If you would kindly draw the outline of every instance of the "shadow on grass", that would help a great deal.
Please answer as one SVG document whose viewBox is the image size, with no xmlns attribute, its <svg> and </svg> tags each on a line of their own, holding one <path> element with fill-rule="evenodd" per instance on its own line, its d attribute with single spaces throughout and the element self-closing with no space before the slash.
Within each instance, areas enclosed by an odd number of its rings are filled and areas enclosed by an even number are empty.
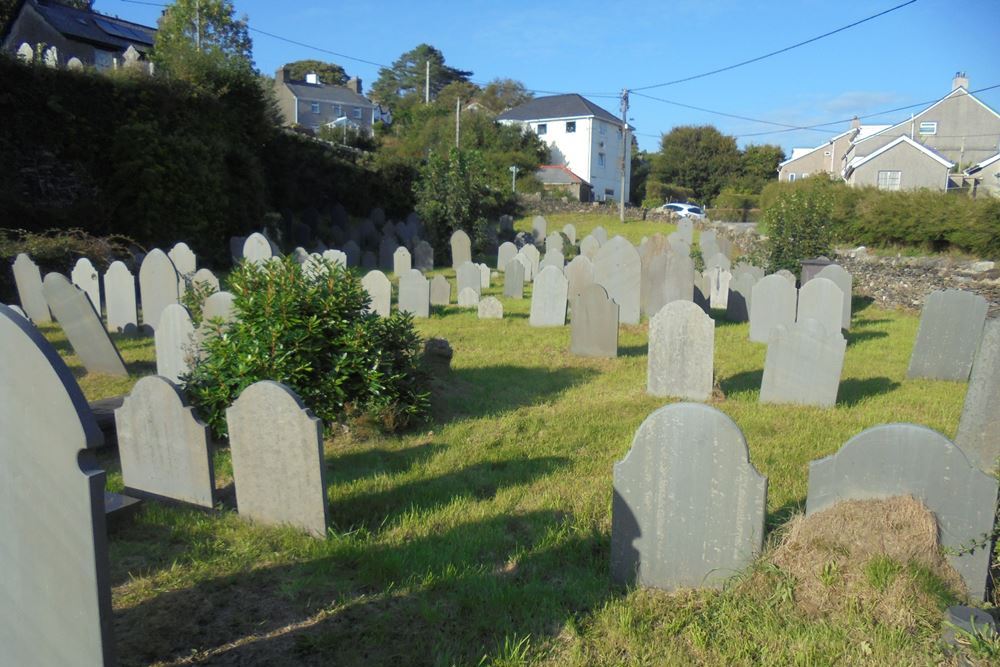
<svg viewBox="0 0 1000 667">
<path fill-rule="evenodd" d="M 438 451 L 444 449 L 444 445 L 425 443 L 401 449 L 393 449 L 380 447 L 327 456 L 325 460 L 327 468 L 326 478 L 329 484 L 348 482 L 381 474 L 399 474 L 429 459 Z"/>
<path fill-rule="evenodd" d="M 888 337 L 888 333 L 881 331 L 850 331 L 845 334 L 848 346 L 851 346 L 869 340 L 873 340 Z"/>
<path fill-rule="evenodd" d="M 794 514 L 805 511 L 805 498 L 795 501 L 788 501 L 772 511 L 767 512 L 765 523 L 765 536 L 789 521 Z"/>
<path fill-rule="evenodd" d="M 853 378 L 841 381 L 838 392 L 837 404 L 850 407 L 854 406 L 866 399 L 875 396 L 886 394 L 898 388 L 901 384 L 886 377 L 872 377 L 874 378 L 857 379 Z"/>
<path fill-rule="evenodd" d="M 746 371 L 720 380 L 720 388 L 727 397 L 733 394 L 752 391 L 759 391 L 762 382 L 763 370 Z"/>
<path fill-rule="evenodd" d="M 648 353 L 648 344 L 646 345 L 642 345 L 620 346 L 618 349 L 618 356 L 623 357 L 631 357 L 646 356 Z"/>
</svg>

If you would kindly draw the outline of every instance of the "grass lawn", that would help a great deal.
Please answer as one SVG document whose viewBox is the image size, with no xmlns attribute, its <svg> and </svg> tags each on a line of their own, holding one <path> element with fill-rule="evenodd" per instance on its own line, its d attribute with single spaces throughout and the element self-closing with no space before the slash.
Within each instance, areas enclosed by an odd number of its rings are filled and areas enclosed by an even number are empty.
<svg viewBox="0 0 1000 667">
<path fill-rule="evenodd" d="M 829 618 L 805 615 L 795 604 L 793 586 L 778 572 L 764 570 L 723 591 L 658 592 L 614 587 L 609 577 L 611 466 L 624 456 L 641 421 L 666 401 L 645 395 L 647 324 L 621 327 L 619 359 L 597 360 L 569 356 L 569 328 L 535 329 L 528 327 L 529 300 L 503 299 L 501 284 L 486 291 L 502 299 L 505 319 L 480 321 L 473 312 L 448 307 L 417 323 L 422 335 L 448 338 L 455 352 L 450 378 L 436 386 L 433 419 L 420 430 L 389 437 L 360 427 L 331 429 L 326 444 L 331 524 L 327 540 L 314 540 L 295 531 L 254 526 L 233 512 L 228 450 L 216 452 L 218 484 L 228 502 L 215 514 L 148 503 L 136 519 L 110 537 L 116 635 L 122 664 L 425 664 L 430 665 L 823 664 L 922 665 L 945 661 L 936 644 L 945 594 L 932 607 L 913 610 L 919 621 L 909 631 L 878 622 L 876 612 L 861 605 Z M 860 430 L 883 422 L 914 421 L 954 436 L 966 389 L 964 384 L 904 379 L 919 320 L 910 314 L 884 311 L 857 299 L 838 405 L 830 410 L 757 404 L 765 347 L 747 341 L 747 326 L 717 319 L 715 369 L 723 397 L 713 404 L 734 419 L 747 437 L 752 463 L 769 478 L 768 527 L 772 531 L 805 506 L 808 462 L 834 452 Z M 579 239 L 598 223 L 633 240 L 670 228 L 657 222 L 620 225 L 613 217 L 550 216 L 550 231 L 576 221 Z M 152 340 L 118 341 L 135 376 L 154 371 Z M 125 391 L 131 382 L 77 375 L 91 400 Z M 80 368 L 55 326 L 43 329 L 76 371 Z M 113 454 L 102 456 L 112 489 L 121 487 Z"/>
</svg>

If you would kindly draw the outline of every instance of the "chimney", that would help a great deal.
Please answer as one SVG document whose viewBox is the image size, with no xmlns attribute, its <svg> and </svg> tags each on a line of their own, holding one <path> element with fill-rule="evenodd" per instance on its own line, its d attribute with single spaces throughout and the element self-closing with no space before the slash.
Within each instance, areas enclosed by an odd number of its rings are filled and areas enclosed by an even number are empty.
<svg viewBox="0 0 1000 667">
<path fill-rule="evenodd" d="M 965 72 L 956 72 L 956 73 L 953 79 L 952 88 L 953 91 L 961 87 L 968 91 L 969 85 L 969 81 L 967 76 Z"/>
<path fill-rule="evenodd" d="M 307 72 L 305 79 L 307 84 L 319 85 L 320 83 L 318 75 L 316 72 Z"/>
<path fill-rule="evenodd" d="M 275 75 L 275 81 L 278 83 L 284 83 L 288 81 L 288 72 L 287 68 L 281 67 L 276 70 Z"/>
<path fill-rule="evenodd" d="M 858 116 L 854 116 L 851 125 L 852 129 L 859 129 L 861 125 L 860 120 Z"/>
<path fill-rule="evenodd" d="M 362 80 L 357 77 L 351 77 L 348 81 L 346 85 L 347 88 L 360 95 L 362 94 Z"/>
</svg>

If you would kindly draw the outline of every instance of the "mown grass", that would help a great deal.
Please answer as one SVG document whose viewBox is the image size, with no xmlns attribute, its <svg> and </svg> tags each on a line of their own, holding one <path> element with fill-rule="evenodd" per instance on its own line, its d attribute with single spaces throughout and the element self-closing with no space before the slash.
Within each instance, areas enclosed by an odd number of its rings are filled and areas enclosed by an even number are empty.
<svg viewBox="0 0 1000 667">
<path fill-rule="evenodd" d="M 622 327 L 617 360 L 584 359 L 569 355 L 569 328 L 533 329 L 526 324 L 530 301 L 505 299 L 497 284 L 486 292 L 502 299 L 505 319 L 480 322 L 474 312 L 445 307 L 417 324 L 422 335 L 448 338 L 455 352 L 451 376 L 435 385 L 434 417 L 424 428 L 394 437 L 360 427 L 330 429 L 326 445 L 331 523 L 327 540 L 314 540 L 290 529 L 265 528 L 243 521 L 226 502 L 212 513 L 148 503 L 135 520 L 111 535 L 111 555 L 116 634 L 123 664 L 424 664 L 428 665 L 823 664 L 917 665 L 942 662 L 936 620 L 908 633 L 881 624 L 872 612 L 861 607 L 831 618 L 807 618 L 796 608 L 794 583 L 780 571 L 761 562 L 724 591 L 663 592 L 612 587 L 609 575 L 611 473 L 644 418 L 667 401 L 645 395 L 646 325 Z M 878 309 L 857 299 L 838 405 L 830 410 L 757 404 L 765 347 L 747 341 L 747 326 L 717 319 L 715 370 L 724 397 L 713 404 L 734 419 L 746 435 L 752 463 L 769 478 L 768 526 L 772 531 L 805 505 L 808 462 L 836 451 L 848 438 L 876 423 L 915 420 L 953 437 L 965 394 L 965 384 L 906 380 L 905 373 L 918 322 L 912 315 Z M 665 225 L 550 216 L 550 230 L 575 221 L 580 239 L 598 223 L 635 241 Z M 125 340 L 122 353 L 135 376 L 153 371 L 150 339 Z M 127 389 L 129 382 L 79 374 L 80 383 L 91 400 Z M 228 451 L 220 448 L 215 457 L 224 498 L 231 498 Z M 54 327 L 44 329 L 78 373 L 78 366 Z M 121 488 L 115 458 L 105 454 L 110 487 Z M 923 614 L 938 620 L 937 608 Z"/>
</svg>

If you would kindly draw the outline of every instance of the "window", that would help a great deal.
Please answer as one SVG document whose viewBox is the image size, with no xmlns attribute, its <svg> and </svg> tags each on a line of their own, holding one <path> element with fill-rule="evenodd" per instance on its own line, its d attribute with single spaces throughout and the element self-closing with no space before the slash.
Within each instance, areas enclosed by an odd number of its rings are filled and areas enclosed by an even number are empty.
<svg viewBox="0 0 1000 667">
<path fill-rule="evenodd" d="M 343 107 L 339 104 L 334 104 L 332 105 L 334 112 L 335 116 L 339 118 L 344 116 Z"/>
<path fill-rule="evenodd" d="M 605 153 L 598 153 L 598 163 L 599 167 L 605 167 Z"/>
<path fill-rule="evenodd" d="M 600 135 L 606 135 L 606 125 L 603 123 L 599 123 L 599 131 Z"/>
<path fill-rule="evenodd" d="M 901 183 L 901 171 L 880 170 L 878 173 L 878 178 L 877 185 L 878 189 L 887 190 L 899 190 Z"/>
<path fill-rule="evenodd" d="M 537 134 L 540 135 L 545 135 L 547 132 L 547 124 L 542 123 L 537 125 Z"/>
<path fill-rule="evenodd" d="M 935 135 L 937 131 L 937 121 L 925 121 L 920 123 L 919 128 L 919 135 Z"/>
<path fill-rule="evenodd" d="M 789 173 L 788 176 L 788 181 L 791 182 L 795 181 L 797 176 L 795 173 Z"/>
<path fill-rule="evenodd" d="M 604 191 L 605 196 L 608 197 L 613 197 L 615 193 L 614 189 L 606 188 Z"/>
<path fill-rule="evenodd" d="M 575 133 L 576 129 L 576 122 L 574 121 L 569 121 L 567 122 L 566 123 L 566 133 Z"/>
<path fill-rule="evenodd" d="M 319 114 L 320 112 L 320 103 L 317 102 L 313 102 L 310 104 L 311 108 L 311 112 L 314 114 Z"/>
<path fill-rule="evenodd" d="M 353 114 L 354 118 L 361 119 L 362 117 L 362 111 L 361 107 L 353 107 Z"/>
</svg>

